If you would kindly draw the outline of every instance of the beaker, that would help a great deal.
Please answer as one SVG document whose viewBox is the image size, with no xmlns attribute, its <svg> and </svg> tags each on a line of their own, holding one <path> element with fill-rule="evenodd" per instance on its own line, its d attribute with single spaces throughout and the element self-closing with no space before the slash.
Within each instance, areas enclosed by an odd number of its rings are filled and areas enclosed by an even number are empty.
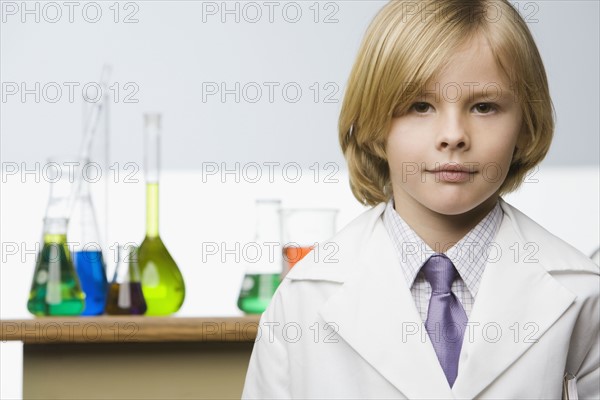
<svg viewBox="0 0 600 400">
<path fill-rule="evenodd" d="M 79 315 L 83 311 L 85 303 L 85 296 L 82 290 L 75 270 L 67 243 L 67 218 L 45 218 L 44 223 L 43 244 L 41 250 L 38 254 L 27 306 L 29 312 L 37 316 L 68 316 Z"/>
<path fill-rule="evenodd" d="M 283 276 L 299 261 L 304 257 L 311 252 L 317 243 L 322 242 L 332 237 L 336 230 L 336 223 L 337 209 L 319 208 L 311 208 L 299 209 L 284 209 L 280 211 L 281 217 L 281 231 L 283 263 Z M 316 259 L 326 259 L 328 255 L 321 249 L 321 255 L 314 253 Z M 327 244 L 327 248 L 332 247 Z"/>
<path fill-rule="evenodd" d="M 279 212 L 281 205 L 281 200 L 264 200 L 258 199 L 256 203 L 256 225 L 254 241 L 247 247 L 257 249 L 246 261 L 248 263 L 237 303 L 239 309 L 247 313 L 259 314 L 265 311 L 280 282 L 282 269 L 281 252 L 275 250 L 280 241 L 280 219 Z"/>
<path fill-rule="evenodd" d="M 103 314 L 106 302 L 108 286 L 105 264 L 103 258 L 97 221 L 90 193 L 90 178 L 84 172 L 69 223 L 68 239 L 73 243 L 74 263 L 82 288 L 86 295 L 85 309 L 81 315 L 98 315 Z"/>
<path fill-rule="evenodd" d="M 147 310 L 147 305 L 142 290 L 140 274 L 138 262 L 138 249 L 135 245 L 117 246 L 117 265 L 110 287 L 106 307 L 106 313 L 112 315 L 143 315 Z"/>
</svg>

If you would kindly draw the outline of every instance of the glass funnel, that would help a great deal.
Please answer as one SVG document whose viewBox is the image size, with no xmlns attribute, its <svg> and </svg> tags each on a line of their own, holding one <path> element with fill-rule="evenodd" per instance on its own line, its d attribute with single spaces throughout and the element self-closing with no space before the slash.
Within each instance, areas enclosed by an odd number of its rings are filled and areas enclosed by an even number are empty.
<svg viewBox="0 0 600 400">
<path fill-rule="evenodd" d="M 146 204 L 146 235 L 139 249 L 139 262 L 143 292 L 147 305 L 147 315 L 169 315 L 175 313 L 182 306 L 185 296 L 185 286 L 183 277 L 177 265 L 164 244 L 159 234 L 159 183 L 161 118 L 160 114 L 146 114 L 144 138 L 145 150 Z"/>
</svg>

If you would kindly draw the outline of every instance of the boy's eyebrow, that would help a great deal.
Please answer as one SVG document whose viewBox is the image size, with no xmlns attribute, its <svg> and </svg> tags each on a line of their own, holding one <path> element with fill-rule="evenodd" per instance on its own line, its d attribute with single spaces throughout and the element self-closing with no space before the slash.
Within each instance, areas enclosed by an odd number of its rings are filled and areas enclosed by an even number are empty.
<svg viewBox="0 0 600 400">
<path fill-rule="evenodd" d="M 495 84 L 491 85 L 489 84 L 484 86 L 485 90 L 482 90 L 477 87 L 470 86 L 472 87 L 465 86 L 461 87 L 460 97 L 466 98 L 469 101 L 473 101 L 483 99 L 490 101 L 508 99 L 515 99 L 515 92 L 508 88 Z M 437 90 L 428 88 L 423 90 L 417 94 L 416 99 L 423 98 L 429 99 L 434 98 L 437 100 L 443 96 L 449 98 L 454 102 L 459 101 L 459 93 L 456 88 L 459 86 L 456 86 L 447 90 L 441 89 Z"/>
<path fill-rule="evenodd" d="M 481 91 L 475 92 L 470 94 L 470 100 L 487 99 L 492 101 L 494 100 L 506 98 L 514 98 L 514 92 L 506 88 L 496 87 L 486 91 Z"/>
</svg>

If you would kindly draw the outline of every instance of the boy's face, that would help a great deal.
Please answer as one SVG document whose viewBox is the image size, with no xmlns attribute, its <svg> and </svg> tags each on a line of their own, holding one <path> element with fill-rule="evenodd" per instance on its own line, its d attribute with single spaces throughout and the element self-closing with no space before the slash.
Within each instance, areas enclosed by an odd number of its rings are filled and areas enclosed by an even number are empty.
<svg viewBox="0 0 600 400">
<path fill-rule="evenodd" d="M 432 211 L 447 215 L 458 215 L 472 210 L 494 196 L 506 178 L 520 130 L 522 119 L 521 107 L 510 88 L 510 83 L 495 61 L 485 39 L 477 37 L 460 49 L 440 76 L 433 80 L 407 113 L 394 119 L 387 140 L 387 154 L 396 208 L 402 207 L 408 210 Z M 469 172 L 453 172 L 448 170 L 459 166 Z"/>
</svg>

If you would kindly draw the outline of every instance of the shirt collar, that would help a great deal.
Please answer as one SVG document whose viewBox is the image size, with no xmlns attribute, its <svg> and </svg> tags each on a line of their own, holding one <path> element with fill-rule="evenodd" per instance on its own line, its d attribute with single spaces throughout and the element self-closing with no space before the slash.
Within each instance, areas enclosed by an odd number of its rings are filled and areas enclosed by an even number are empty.
<svg viewBox="0 0 600 400">
<path fill-rule="evenodd" d="M 444 254 L 452 261 L 472 296 L 476 296 L 484 269 L 487 262 L 488 249 L 499 229 L 504 214 L 498 201 L 494 208 L 472 229 L 458 242 Z M 412 286 L 421 268 L 427 259 L 435 253 L 400 216 L 395 210 L 392 198 L 387 204 L 383 217 L 384 224 L 395 246 L 405 278 L 409 288 Z"/>
</svg>

